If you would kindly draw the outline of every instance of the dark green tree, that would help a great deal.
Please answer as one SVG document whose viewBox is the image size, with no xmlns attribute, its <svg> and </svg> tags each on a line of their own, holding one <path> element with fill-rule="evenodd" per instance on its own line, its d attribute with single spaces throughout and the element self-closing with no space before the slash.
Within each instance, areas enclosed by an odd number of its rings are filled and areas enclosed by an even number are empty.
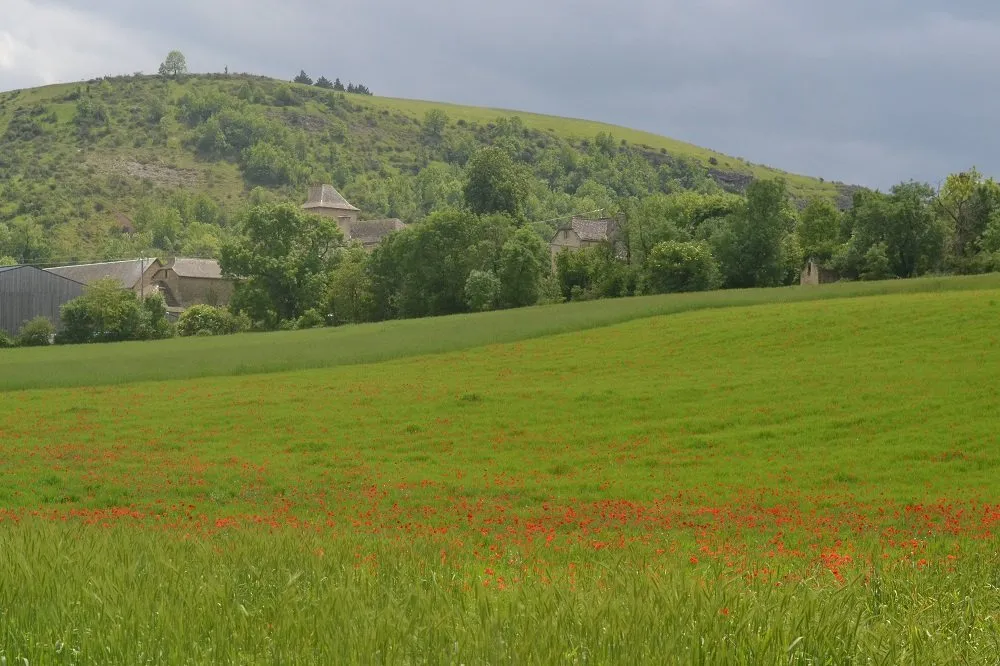
<svg viewBox="0 0 1000 666">
<path fill-rule="evenodd" d="M 320 76 L 315 82 L 315 86 L 320 88 L 327 89 L 333 89 L 335 85 L 331 81 L 324 76 Z"/>
<path fill-rule="evenodd" d="M 330 275 L 338 260 L 338 248 L 343 247 L 343 236 L 336 222 L 330 219 L 306 214 L 292 204 L 267 204 L 251 207 L 239 221 L 239 236 L 234 240 L 226 243 L 221 247 L 220 265 L 224 276 L 238 280 L 232 303 L 233 311 L 246 314 L 259 325 L 271 328 L 300 317 L 308 310 L 322 306 Z"/>
<path fill-rule="evenodd" d="M 524 227 L 514 232 L 502 246 L 499 264 L 499 277 L 501 285 L 500 300 L 502 306 L 510 308 L 533 305 L 538 302 L 543 281 L 550 271 L 550 255 L 546 243 L 530 228 Z"/>
<path fill-rule="evenodd" d="M 470 210 L 478 214 L 504 213 L 516 219 L 522 216 L 528 192 L 528 184 L 524 174 L 505 151 L 495 147 L 488 147 L 482 149 L 474 155 L 467 165 L 464 192 L 465 201 Z"/>
<path fill-rule="evenodd" d="M 786 274 L 783 253 L 783 242 L 786 235 L 794 230 L 794 217 L 788 199 L 785 181 L 781 179 L 754 181 L 747 189 L 746 200 L 741 210 L 730 216 L 727 227 L 714 240 L 717 253 L 721 263 L 726 285 L 737 288 L 778 286 L 783 282 Z"/>
<path fill-rule="evenodd" d="M 811 200 L 799 214 L 798 235 L 803 254 L 808 259 L 815 259 L 823 263 L 828 262 L 833 256 L 838 244 L 841 225 L 841 214 L 831 201 L 816 198 Z"/>
<path fill-rule="evenodd" d="M 300 70 L 300 72 L 293 80 L 292 82 L 307 85 L 312 85 L 313 81 L 311 77 L 308 76 L 304 70 Z"/>
</svg>

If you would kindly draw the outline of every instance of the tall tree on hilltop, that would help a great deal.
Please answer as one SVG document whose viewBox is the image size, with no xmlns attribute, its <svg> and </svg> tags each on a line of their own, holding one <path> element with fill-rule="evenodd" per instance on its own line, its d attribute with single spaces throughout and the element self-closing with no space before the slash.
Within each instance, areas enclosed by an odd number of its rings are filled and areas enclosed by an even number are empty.
<svg viewBox="0 0 1000 666">
<path fill-rule="evenodd" d="M 317 87 L 327 89 L 333 89 L 334 85 L 331 81 L 324 76 L 321 76 L 316 80 L 315 85 Z"/>
<path fill-rule="evenodd" d="M 300 72 L 293 80 L 293 82 L 306 85 L 312 85 L 313 81 L 311 77 L 308 76 L 304 70 L 300 70 Z"/>
<path fill-rule="evenodd" d="M 333 90 L 339 92 L 345 92 L 345 87 L 341 81 L 338 76 L 335 80 L 333 86 Z"/>
<path fill-rule="evenodd" d="M 179 50 L 173 50 L 167 56 L 165 60 L 159 67 L 159 75 L 164 77 L 169 76 L 175 78 L 181 77 L 188 72 L 185 57 Z"/>
</svg>

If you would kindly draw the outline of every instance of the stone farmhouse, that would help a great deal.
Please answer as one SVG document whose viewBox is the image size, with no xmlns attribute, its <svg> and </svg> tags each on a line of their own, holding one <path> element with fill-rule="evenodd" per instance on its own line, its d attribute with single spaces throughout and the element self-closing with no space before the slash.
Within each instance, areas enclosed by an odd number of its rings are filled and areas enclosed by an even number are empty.
<svg viewBox="0 0 1000 666">
<path fill-rule="evenodd" d="M 141 258 L 131 260 L 64 266 L 45 269 L 51 273 L 87 285 L 101 279 L 112 278 L 124 288 L 140 295 L 147 295 L 158 292 L 162 294 L 170 311 L 177 312 L 196 304 L 206 304 L 218 306 L 227 306 L 234 290 L 233 282 L 222 277 L 218 262 L 214 260 L 183 258 L 159 259 Z"/>
<path fill-rule="evenodd" d="M 301 206 L 307 212 L 336 220 L 347 241 L 357 241 L 367 250 L 371 250 L 390 234 L 405 228 L 406 224 L 398 219 L 360 220 L 361 211 L 346 200 L 332 185 L 324 184 L 310 187 L 307 202 Z"/>
<path fill-rule="evenodd" d="M 150 288 L 162 294 L 168 307 L 185 309 L 196 304 L 205 304 L 219 307 L 228 305 L 234 290 L 234 283 L 223 278 L 219 264 L 216 260 L 187 258 L 174 258 L 170 259 L 156 259 L 144 273 L 143 278 Z"/>
<path fill-rule="evenodd" d="M 607 243 L 617 244 L 621 236 L 621 230 L 618 221 L 612 218 L 590 219 L 573 216 L 571 221 L 558 229 L 550 241 L 550 247 L 553 263 L 557 254 L 563 251 L 575 251 Z"/>
</svg>

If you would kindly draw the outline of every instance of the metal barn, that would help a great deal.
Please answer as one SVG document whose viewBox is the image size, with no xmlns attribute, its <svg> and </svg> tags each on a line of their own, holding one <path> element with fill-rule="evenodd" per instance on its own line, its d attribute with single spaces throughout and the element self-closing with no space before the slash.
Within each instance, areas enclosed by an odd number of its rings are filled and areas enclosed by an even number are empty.
<svg viewBox="0 0 1000 666">
<path fill-rule="evenodd" d="M 64 303 L 83 295 L 84 285 L 75 281 L 32 266 L 9 266 L 0 268 L 0 331 L 4 331 L 11 335 L 16 335 L 24 323 L 40 315 L 49 318 L 59 329 L 60 325 L 60 308 Z"/>
</svg>

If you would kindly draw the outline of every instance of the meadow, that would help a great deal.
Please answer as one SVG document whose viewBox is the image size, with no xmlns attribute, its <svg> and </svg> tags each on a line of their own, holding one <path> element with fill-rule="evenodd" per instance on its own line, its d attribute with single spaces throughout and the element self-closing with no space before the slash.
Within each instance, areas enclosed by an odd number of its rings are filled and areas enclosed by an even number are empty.
<svg viewBox="0 0 1000 666">
<path fill-rule="evenodd" d="M 942 287 L 915 293 L 694 309 L 581 330 L 442 353 L 383 361 L 260 374 L 11 391 L 0 394 L 0 654 L 7 663 L 713 663 L 994 663 L 1000 650 L 1000 568 L 995 533 L 1000 520 L 998 464 L 1000 288 Z M 281 334 L 314 347 L 325 331 Z"/>
<path fill-rule="evenodd" d="M 941 277 L 871 282 L 845 282 L 821 286 L 733 290 L 586 301 L 493 312 L 347 326 L 304 331 L 238 335 L 233 337 L 173 339 L 164 341 L 32 349 L 0 349 L 0 391 L 25 389 L 124 384 L 135 382 L 268 373 L 384 361 L 419 355 L 442 353 L 605 326 L 642 318 L 699 310 L 878 295 L 989 289 L 1000 288 L 1000 273 L 973 276 Z"/>
</svg>

